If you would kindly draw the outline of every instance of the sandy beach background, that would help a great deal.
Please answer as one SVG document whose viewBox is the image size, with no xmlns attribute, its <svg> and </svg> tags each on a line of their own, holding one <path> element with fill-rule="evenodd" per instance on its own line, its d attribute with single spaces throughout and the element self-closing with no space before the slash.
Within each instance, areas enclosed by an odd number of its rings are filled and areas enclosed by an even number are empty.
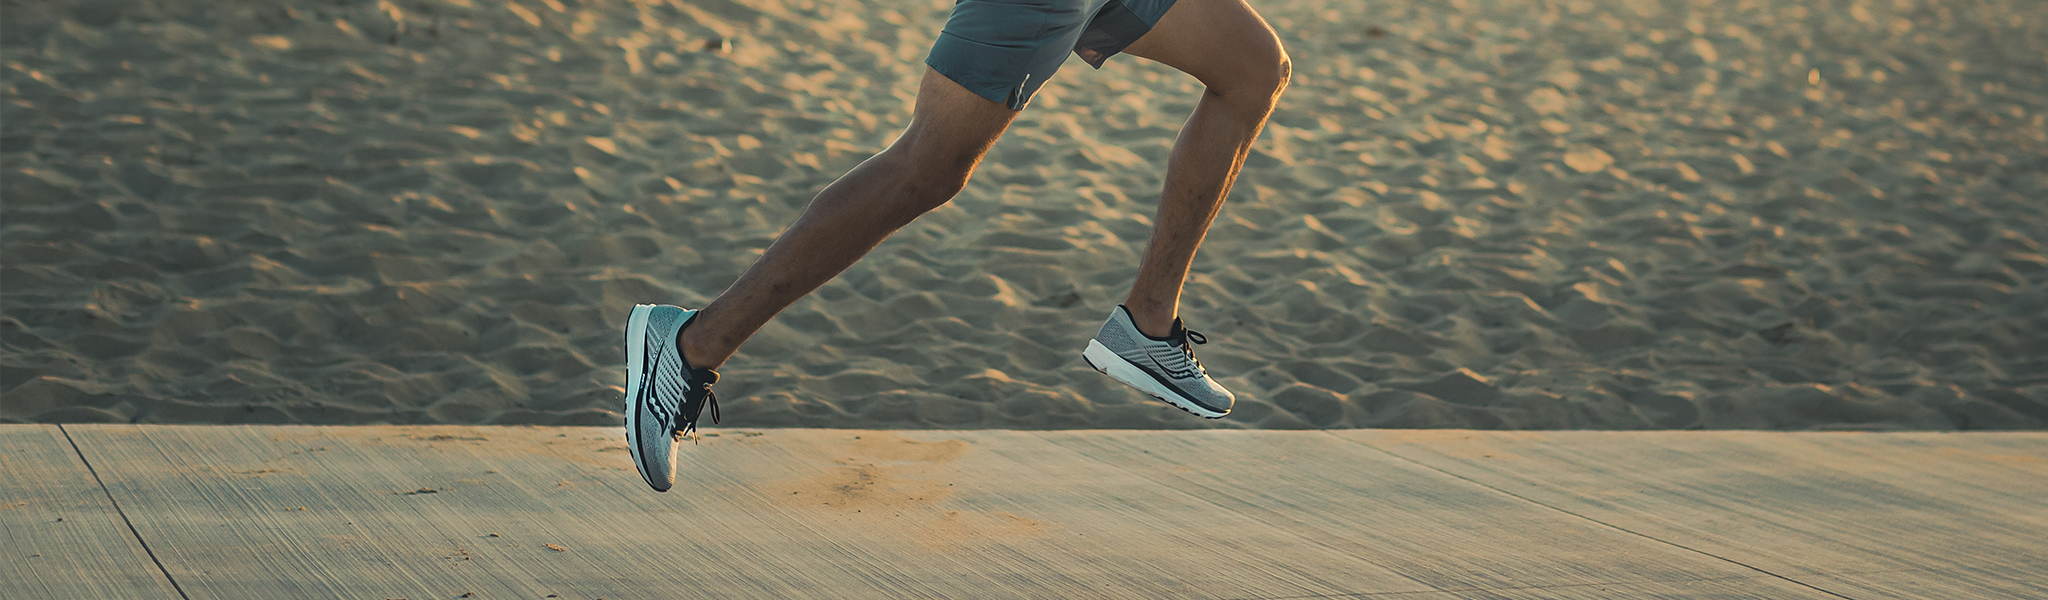
<svg viewBox="0 0 2048 600">
<path fill-rule="evenodd" d="M 1095 72 L 1072 60 L 1019 120 L 961 198 L 912 225 L 771 325 L 725 368 L 718 388 L 727 425 L 898 428 L 1464 427 L 1469 428 L 2040 428 L 2048 419 L 2048 5 L 2037 0 L 1443 0 L 1257 0 L 1295 58 L 1295 80 L 1196 263 L 1182 314 L 1211 340 L 1198 354 L 1242 400 L 1231 418 L 1204 422 L 1129 391 L 1085 366 L 1078 351 L 1130 285 L 1173 136 L 1200 93 L 1190 77 L 1126 56 Z M 4 0 L 0 74 L 0 421 L 617 424 L 623 317 L 636 301 L 700 305 L 732 282 L 822 185 L 887 143 L 905 122 L 922 59 L 951 5 L 941 0 L 337 0 L 270 2 Z"/>
</svg>

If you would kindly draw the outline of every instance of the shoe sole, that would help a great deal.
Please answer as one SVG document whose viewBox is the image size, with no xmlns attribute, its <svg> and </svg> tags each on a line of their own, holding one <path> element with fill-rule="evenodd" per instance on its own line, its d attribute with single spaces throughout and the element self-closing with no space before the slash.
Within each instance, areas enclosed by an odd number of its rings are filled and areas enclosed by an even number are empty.
<svg viewBox="0 0 2048 600">
<path fill-rule="evenodd" d="M 1084 360 L 1094 369 L 1137 390 L 1160 399 L 1173 406 L 1196 416 L 1211 419 L 1219 419 L 1227 416 L 1228 411 L 1218 412 L 1201 406 L 1162 385 L 1152 375 L 1118 355 L 1096 340 L 1091 339 L 1083 354 Z"/>
<path fill-rule="evenodd" d="M 629 445 L 637 469 L 649 485 L 658 491 L 668 490 L 657 486 L 649 470 L 648 461 L 642 451 L 638 422 L 639 407 L 636 402 L 643 386 L 647 383 L 644 379 L 646 356 L 646 342 L 645 335 L 649 316 L 655 305 L 640 304 L 632 308 L 626 330 L 625 347 L 627 358 L 627 383 L 625 394 L 626 427 Z"/>
</svg>

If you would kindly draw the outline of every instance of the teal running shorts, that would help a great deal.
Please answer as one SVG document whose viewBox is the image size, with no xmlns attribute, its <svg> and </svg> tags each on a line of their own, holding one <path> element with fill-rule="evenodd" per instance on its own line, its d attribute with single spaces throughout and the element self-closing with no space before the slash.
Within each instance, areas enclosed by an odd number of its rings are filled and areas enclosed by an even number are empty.
<svg viewBox="0 0 2048 600">
<path fill-rule="evenodd" d="M 928 66 L 977 94 L 1015 110 L 1022 110 L 1039 87 L 1056 72 L 1071 51 L 1096 68 L 1150 30 L 1176 0 L 957 0 L 951 14 L 925 62 Z"/>
</svg>

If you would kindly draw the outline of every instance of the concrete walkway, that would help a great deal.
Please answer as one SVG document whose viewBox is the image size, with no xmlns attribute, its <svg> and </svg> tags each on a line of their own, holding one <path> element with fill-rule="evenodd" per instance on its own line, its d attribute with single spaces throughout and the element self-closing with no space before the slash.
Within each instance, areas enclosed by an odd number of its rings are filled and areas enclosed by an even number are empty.
<svg viewBox="0 0 2048 600">
<path fill-rule="evenodd" d="M 681 447 L 677 490 L 652 493 L 633 471 L 618 430 L 612 428 L 7 425 L 0 432 L 0 598 L 642 599 L 647 598 L 1760 598 L 2048 598 L 2048 434 L 1663 432 L 1279 431 L 968 431 L 722 430 Z"/>
</svg>

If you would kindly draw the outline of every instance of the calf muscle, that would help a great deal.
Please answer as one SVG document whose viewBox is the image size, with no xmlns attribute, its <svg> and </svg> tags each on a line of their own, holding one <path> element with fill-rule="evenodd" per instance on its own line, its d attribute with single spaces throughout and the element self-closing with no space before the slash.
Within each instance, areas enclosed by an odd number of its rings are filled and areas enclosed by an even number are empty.
<svg viewBox="0 0 2048 600">
<path fill-rule="evenodd" d="M 1148 335 L 1166 336 L 1177 317 L 1178 302 L 1194 256 L 1235 180 L 1252 145 L 1276 105 L 1291 76 L 1291 62 L 1272 29 L 1243 0 L 1179 0 L 1146 35 L 1127 48 L 1126 52 L 1172 66 L 1197 78 L 1206 86 L 1202 100 L 1183 128 L 1171 154 L 1154 230 L 1142 259 L 1139 275 L 1125 303 L 1135 326 Z"/>
<path fill-rule="evenodd" d="M 929 70 L 921 84 L 912 124 L 890 147 L 850 171 L 818 194 L 793 224 L 730 287 L 700 313 L 678 341 L 692 368 L 715 368 L 723 364 L 749 338 L 778 313 L 844 271 L 893 232 L 956 196 L 988 149 L 1014 119 L 1014 112 L 974 94 Z"/>
</svg>

